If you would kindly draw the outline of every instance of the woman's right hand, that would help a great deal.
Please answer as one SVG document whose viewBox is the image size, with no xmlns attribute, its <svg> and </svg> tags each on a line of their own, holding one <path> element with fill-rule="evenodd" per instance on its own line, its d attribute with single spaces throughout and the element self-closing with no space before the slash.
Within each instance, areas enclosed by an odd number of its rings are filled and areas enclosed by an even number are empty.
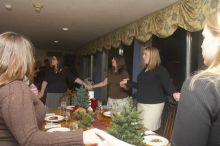
<svg viewBox="0 0 220 146">
<path fill-rule="evenodd" d="M 39 92 L 37 96 L 39 99 L 43 97 L 44 94 L 41 92 Z"/>
</svg>

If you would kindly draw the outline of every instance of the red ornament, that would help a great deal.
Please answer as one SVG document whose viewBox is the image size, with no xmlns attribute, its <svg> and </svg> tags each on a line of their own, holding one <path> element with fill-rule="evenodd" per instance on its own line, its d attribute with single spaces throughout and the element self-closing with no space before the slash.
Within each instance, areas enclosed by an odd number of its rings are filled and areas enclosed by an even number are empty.
<svg viewBox="0 0 220 146">
<path fill-rule="evenodd" d="M 91 98 L 90 100 L 91 104 L 91 108 L 92 108 L 94 112 L 97 106 L 96 99 L 95 98 Z"/>
<path fill-rule="evenodd" d="M 80 107 L 77 106 L 73 106 L 75 107 L 72 107 L 70 111 L 73 112 L 74 112 Z"/>
</svg>

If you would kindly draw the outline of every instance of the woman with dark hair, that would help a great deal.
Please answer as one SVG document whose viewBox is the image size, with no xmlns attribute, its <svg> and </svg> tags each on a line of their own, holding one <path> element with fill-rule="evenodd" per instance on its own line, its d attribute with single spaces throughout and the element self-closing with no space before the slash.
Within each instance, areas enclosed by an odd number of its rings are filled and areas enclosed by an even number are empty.
<svg viewBox="0 0 220 146">
<path fill-rule="evenodd" d="M 72 74 L 70 70 L 66 68 L 63 68 L 60 61 L 59 60 L 56 56 L 52 56 L 51 60 L 51 64 L 50 68 L 46 71 L 44 79 L 41 86 L 41 90 L 39 94 L 40 98 L 41 97 L 45 94 L 44 93 L 47 86 L 47 91 L 46 106 L 49 108 L 56 108 L 60 106 L 59 101 L 62 96 L 64 96 L 64 94 L 66 91 L 68 87 L 68 81 L 70 82 L 74 82 L 84 86 L 88 89 L 88 85 L 79 78 Z"/>
<path fill-rule="evenodd" d="M 126 70 L 125 60 L 124 60 L 123 56 L 114 56 L 112 59 L 112 67 L 105 79 L 102 82 L 92 85 L 92 89 L 93 88 L 103 87 L 108 85 L 108 100 L 107 104 L 114 110 L 121 111 L 123 106 L 128 103 L 128 94 L 126 90 L 120 87 L 120 81 L 123 79 L 129 79 L 129 76 L 127 71 Z"/>
</svg>

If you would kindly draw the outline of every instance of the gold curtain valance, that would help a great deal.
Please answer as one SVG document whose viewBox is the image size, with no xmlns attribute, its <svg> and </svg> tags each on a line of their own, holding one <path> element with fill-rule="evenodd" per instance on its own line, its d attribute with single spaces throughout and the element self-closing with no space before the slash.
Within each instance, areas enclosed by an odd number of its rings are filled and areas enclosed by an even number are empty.
<svg viewBox="0 0 220 146">
<path fill-rule="evenodd" d="M 118 48 L 122 43 L 126 45 L 131 45 L 134 38 L 142 42 L 145 42 L 150 39 L 153 34 L 161 38 L 170 36 L 174 33 L 178 26 L 188 31 L 193 32 L 203 29 L 205 19 L 209 13 L 217 8 L 219 4 L 219 0 L 181 0 L 176 3 L 153 14 L 142 18 L 132 23 L 127 25 L 101 37 L 94 41 L 87 44 L 78 50 L 80 55 L 86 55 L 94 53 L 103 49 Z"/>
</svg>

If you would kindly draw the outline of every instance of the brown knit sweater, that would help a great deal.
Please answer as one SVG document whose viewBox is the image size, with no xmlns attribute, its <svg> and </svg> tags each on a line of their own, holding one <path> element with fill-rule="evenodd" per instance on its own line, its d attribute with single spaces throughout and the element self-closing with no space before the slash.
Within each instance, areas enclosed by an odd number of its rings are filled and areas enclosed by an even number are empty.
<svg viewBox="0 0 220 146">
<path fill-rule="evenodd" d="M 79 146 L 83 145 L 83 138 L 82 131 L 76 132 L 57 132 L 49 133 L 39 130 L 39 124 L 43 121 L 45 114 L 45 107 L 41 101 L 33 94 L 28 86 L 24 82 L 20 81 L 15 81 L 0 88 L 0 146 L 19 146 L 17 145 L 24 146 L 47 146 L 51 145 L 56 146 L 71 146 L 69 145 Z"/>
</svg>

